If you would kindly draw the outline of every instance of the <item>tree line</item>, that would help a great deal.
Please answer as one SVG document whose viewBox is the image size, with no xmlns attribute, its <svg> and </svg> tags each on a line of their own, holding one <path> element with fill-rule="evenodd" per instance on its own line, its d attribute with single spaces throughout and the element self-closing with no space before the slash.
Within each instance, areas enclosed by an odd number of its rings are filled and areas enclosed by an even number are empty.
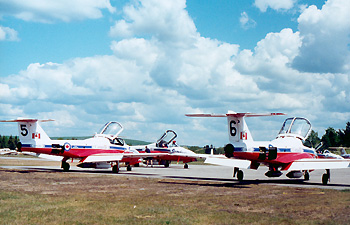
<svg viewBox="0 0 350 225">
<path fill-rule="evenodd" d="M 347 122 L 346 125 L 345 129 L 341 129 L 337 130 L 331 127 L 327 128 L 324 135 L 320 138 L 319 139 L 318 133 L 313 130 L 311 132 L 305 143 L 306 146 L 310 147 L 314 147 L 314 148 L 322 142 L 323 144 L 322 148 L 325 149 L 325 148 L 334 147 L 350 147 L 350 122 Z"/>
<path fill-rule="evenodd" d="M 18 136 L 13 137 L 12 135 L 10 136 L 4 136 L 0 135 L 0 149 L 7 148 L 12 149 L 10 150 L 15 150 L 18 142 L 19 142 L 19 140 Z"/>
</svg>

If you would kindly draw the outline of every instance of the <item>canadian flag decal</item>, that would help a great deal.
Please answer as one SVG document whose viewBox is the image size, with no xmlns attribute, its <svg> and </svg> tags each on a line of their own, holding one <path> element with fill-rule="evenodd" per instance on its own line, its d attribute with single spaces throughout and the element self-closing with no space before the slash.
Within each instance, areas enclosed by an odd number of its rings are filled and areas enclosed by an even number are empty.
<svg viewBox="0 0 350 225">
<path fill-rule="evenodd" d="M 32 139 L 36 139 L 34 138 L 40 139 L 40 133 L 32 133 Z"/>
<path fill-rule="evenodd" d="M 243 140 L 247 140 L 247 133 L 245 132 L 241 132 L 240 135 L 240 139 Z"/>
</svg>

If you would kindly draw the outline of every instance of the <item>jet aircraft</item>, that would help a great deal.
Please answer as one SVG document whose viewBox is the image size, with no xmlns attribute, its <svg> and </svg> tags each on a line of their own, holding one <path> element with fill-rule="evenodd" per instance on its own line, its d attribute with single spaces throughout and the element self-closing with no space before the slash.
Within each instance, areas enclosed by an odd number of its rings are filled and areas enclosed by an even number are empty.
<svg viewBox="0 0 350 225">
<path fill-rule="evenodd" d="M 350 154 L 347 153 L 343 147 L 341 150 L 341 156 L 344 158 L 350 159 Z"/>
<path fill-rule="evenodd" d="M 79 161 L 78 167 L 102 169 L 111 168 L 114 173 L 119 173 L 119 163 L 124 161 L 127 165 L 127 170 L 131 171 L 131 165 L 135 165 L 141 161 L 141 158 L 157 156 L 161 155 L 163 153 L 140 153 L 133 148 L 127 145 L 122 138 L 117 136 L 124 130 L 120 123 L 112 121 L 105 124 L 100 131 L 91 138 L 83 140 L 51 140 L 49 137 L 40 125 L 39 122 L 46 122 L 54 120 L 22 119 L 17 119 L 15 120 L 4 120 L 0 122 L 17 122 L 18 124 L 19 135 L 20 141 L 17 147 L 19 151 L 28 152 L 32 152 L 36 154 L 36 156 L 53 160 L 61 161 L 61 168 L 65 171 L 69 171 L 70 167 L 68 160 L 71 159 L 78 159 Z"/>
<path fill-rule="evenodd" d="M 322 183 L 327 184 L 330 179 L 330 169 L 343 168 L 350 167 L 350 160 L 342 159 L 319 159 L 315 149 L 304 146 L 303 143 L 306 139 L 311 131 L 311 123 L 305 118 L 297 117 L 287 118 L 284 122 L 282 127 L 275 140 L 269 141 L 254 141 L 245 121 L 246 117 L 274 116 L 279 115 L 286 115 L 282 113 L 265 113 L 261 114 L 251 113 L 238 113 L 230 111 L 226 114 L 186 114 L 186 116 L 193 117 L 226 117 L 228 125 L 229 143 L 224 147 L 225 155 L 220 156 L 214 155 L 207 158 L 205 163 L 227 166 L 234 168 L 233 176 L 242 182 L 244 174 L 241 168 L 246 169 L 257 169 L 261 165 L 265 165 L 270 169 L 264 174 L 269 177 L 278 177 L 282 175 L 282 171 L 287 171 L 286 176 L 290 178 L 299 178 L 303 176 L 305 180 L 309 180 L 309 172 L 318 169 L 325 169 L 326 171 L 322 177 Z"/>
<path fill-rule="evenodd" d="M 188 165 L 187 163 L 195 161 L 199 158 L 205 158 L 209 155 L 203 154 L 197 154 L 190 150 L 180 146 L 178 146 L 175 140 L 178 135 L 172 130 L 166 130 L 160 138 L 154 143 L 148 145 L 140 146 L 134 146 L 140 152 L 145 152 L 145 147 L 147 146 L 151 153 L 168 153 L 153 157 L 153 161 L 154 160 L 158 161 L 158 164 L 162 164 L 166 167 L 169 167 L 171 161 L 175 161 L 177 162 L 181 161 L 186 164 L 184 164 L 184 168 L 187 169 Z"/>
</svg>

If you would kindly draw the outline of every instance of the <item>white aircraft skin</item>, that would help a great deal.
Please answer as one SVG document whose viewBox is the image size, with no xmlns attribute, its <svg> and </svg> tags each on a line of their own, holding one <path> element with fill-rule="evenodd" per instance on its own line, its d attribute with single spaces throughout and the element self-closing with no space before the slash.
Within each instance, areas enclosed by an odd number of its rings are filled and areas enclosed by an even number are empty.
<svg viewBox="0 0 350 225">
<path fill-rule="evenodd" d="M 184 164 L 184 168 L 187 169 L 188 165 L 187 163 L 195 161 L 199 158 L 205 158 L 209 155 L 201 154 L 197 154 L 190 150 L 183 147 L 177 145 L 175 140 L 178 135 L 172 130 L 167 130 L 156 142 L 148 145 L 133 146 L 140 152 L 145 153 L 145 147 L 147 146 L 151 153 L 168 153 L 165 155 L 160 155 L 152 159 L 156 160 L 160 164 L 164 164 L 165 167 L 169 167 L 170 161 L 177 161 L 177 162 L 181 161 L 186 164 Z"/>
<path fill-rule="evenodd" d="M 0 149 L 0 155 L 17 155 L 17 151 L 15 150 L 11 150 L 7 148 L 3 149 Z"/>
<path fill-rule="evenodd" d="M 309 172 L 318 169 L 325 169 L 326 171 L 322 178 L 323 184 L 327 184 L 330 179 L 330 169 L 342 168 L 346 168 L 350 167 L 350 161 L 342 158 L 334 159 L 319 159 L 315 149 L 304 146 L 303 143 L 306 139 L 311 131 L 311 124 L 306 118 L 295 117 L 286 119 L 276 139 L 269 141 L 254 141 L 252 137 L 245 121 L 245 117 L 286 115 L 282 113 L 269 113 L 265 114 L 245 113 L 238 113 L 230 111 L 226 114 L 186 114 L 186 116 L 193 117 L 227 117 L 229 139 L 229 143 L 225 147 L 225 156 L 210 156 L 206 159 L 205 163 L 234 167 L 234 172 L 233 176 L 237 176 L 238 180 L 243 180 L 243 171 L 239 168 L 250 169 L 257 169 L 261 164 L 269 167 L 268 171 L 265 175 L 269 177 L 278 177 L 282 175 L 282 171 L 288 171 L 287 177 L 292 178 L 299 178 L 304 175 L 305 180 L 309 180 Z"/>
<path fill-rule="evenodd" d="M 62 162 L 61 166 L 65 172 L 71 168 L 67 161 L 69 159 L 78 159 L 80 164 L 76 165 L 83 168 L 94 168 L 99 169 L 112 168 L 112 172 L 119 173 L 119 163 L 124 162 L 128 164 L 127 169 L 129 171 L 131 170 L 131 166 L 140 162 L 143 157 L 159 156 L 161 153 L 156 154 L 148 153 L 140 153 L 133 148 L 125 144 L 124 140 L 117 136 L 124 130 L 121 124 L 117 122 L 109 122 L 104 125 L 100 132 L 95 134 L 93 137 L 83 140 L 51 140 L 44 130 L 43 130 L 39 123 L 40 122 L 54 121 L 52 120 L 21 119 L 2 121 L 1 122 L 17 122 L 18 126 L 20 142 L 19 151 L 35 153 L 36 156 L 52 160 L 60 161 Z"/>
</svg>

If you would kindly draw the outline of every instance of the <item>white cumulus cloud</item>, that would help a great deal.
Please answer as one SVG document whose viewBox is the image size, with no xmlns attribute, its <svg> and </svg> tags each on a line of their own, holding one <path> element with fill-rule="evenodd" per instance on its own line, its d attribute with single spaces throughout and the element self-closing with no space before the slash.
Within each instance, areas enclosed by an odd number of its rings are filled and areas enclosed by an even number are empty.
<svg viewBox="0 0 350 225">
<path fill-rule="evenodd" d="M 0 0 L 0 18 L 6 16 L 13 16 L 19 19 L 26 21 L 31 21 L 49 23 L 59 21 L 69 22 L 74 20 L 95 19 L 102 17 L 102 10 L 107 9 L 111 14 L 117 10 L 111 6 L 109 0 L 62 0 L 58 1 L 54 0 L 28 0 L 24 1 L 20 0 L 14 0 L 8 1 L 4 0 Z"/>
<path fill-rule="evenodd" d="M 349 73 L 350 69 L 350 21 L 349 17 L 350 7 L 350 1 L 344 0 L 328 0 L 322 8 L 318 10 L 316 6 L 312 5 L 305 9 L 298 18 L 300 34 L 303 39 L 303 43 L 298 56 L 293 62 L 293 67 L 301 71 L 327 73 L 340 73 L 345 72 Z"/>
<path fill-rule="evenodd" d="M 262 12 L 266 12 L 267 8 L 269 8 L 269 7 L 274 10 L 288 10 L 292 8 L 293 8 L 294 4 L 295 4 L 296 0 L 255 0 L 255 6 Z"/>
<path fill-rule="evenodd" d="M 13 29 L 8 27 L 0 26 L 0 41 L 17 41 L 19 40 L 17 31 Z"/>
</svg>

